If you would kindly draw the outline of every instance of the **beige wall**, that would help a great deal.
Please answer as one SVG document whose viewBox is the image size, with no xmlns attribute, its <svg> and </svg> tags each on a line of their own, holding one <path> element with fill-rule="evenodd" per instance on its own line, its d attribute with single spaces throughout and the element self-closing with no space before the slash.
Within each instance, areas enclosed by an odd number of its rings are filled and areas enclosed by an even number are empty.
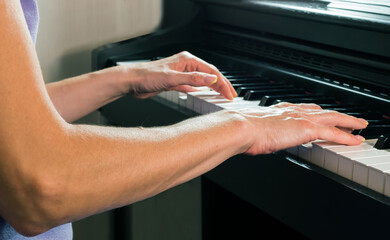
<svg viewBox="0 0 390 240">
<path fill-rule="evenodd" d="M 56 81 L 88 72 L 91 70 L 91 50 L 106 43 L 118 41 L 150 33 L 158 27 L 161 21 L 163 0 L 38 0 L 40 15 L 40 23 L 36 47 L 38 54 L 45 81 L 48 82 Z M 80 120 L 81 123 L 98 123 L 98 114 L 95 112 Z"/>
<path fill-rule="evenodd" d="M 37 42 L 37 49 L 46 83 L 47 82 L 56 81 L 71 76 L 87 72 L 90 70 L 90 53 L 92 49 L 106 43 L 125 39 L 148 33 L 154 30 L 160 23 L 162 12 L 162 0 L 38 0 L 40 11 L 40 25 Z"/>
</svg>

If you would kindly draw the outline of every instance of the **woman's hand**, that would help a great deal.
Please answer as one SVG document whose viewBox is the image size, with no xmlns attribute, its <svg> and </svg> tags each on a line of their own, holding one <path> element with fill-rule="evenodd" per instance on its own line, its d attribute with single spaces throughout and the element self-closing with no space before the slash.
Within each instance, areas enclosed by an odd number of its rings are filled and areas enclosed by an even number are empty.
<svg viewBox="0 0 390 240">
<path fill-rule="evenodd" d="M 319 139 L 331 141 L 337 143 L 349 145 L 357 145 L 363 142 L 364 138 L 360 136 L 356 136 L 351 134 L 352 129 L 361 129 L 367 127 L 367 120 L 356 118 L 348 115 L 333 111 L 322 110 L 318 105 L 312 104 L 299 104 L 281 103 L 270 107 L 248 109 L 244 109 L 238 113 L 245 118 L 245 122 L 249 123 L 249 128 L 245 127 L 245 131 L 249 134 L 249 143 L 244 152 L 251 155 L 269 153 L 306 143 Z"/>
<path fill-rule="evenodd" d="M 180 53 L 160 60 L 150 62 L 133 64 L 125 66 L 121 66 L 116 68 L 119 72 L 123 83 L 127 83 L 124 92 L 138 98 L 147 98 L 156 95 L 162 91 L 173 90 L 184 92 L 189 92 L 197 90 L 193 87 L 207 86 L 221 94 L 228 99 L 232 99 L 237 96 L 236 92 L 228 80 L 220 73 L 216 67 L 198 58 L 187 52 Z"/>
</svg>

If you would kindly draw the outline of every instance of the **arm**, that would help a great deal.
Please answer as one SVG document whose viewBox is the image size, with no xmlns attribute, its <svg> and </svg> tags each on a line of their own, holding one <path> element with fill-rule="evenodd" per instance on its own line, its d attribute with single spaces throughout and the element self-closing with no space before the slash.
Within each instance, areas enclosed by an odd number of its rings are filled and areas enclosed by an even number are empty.
<svg viewBox="0 0 390 240">
<path fill-rule="evenodd" d="M 26 235 L 36 235 L 58 225 L 146 198 L 200 175 L 216 166 L 229 157 L 239 153 L 257 154 L 270 152 L 319 138 L 330 140 L 346 144 L 359 144 L 362 139 L 333 127 L 338 126 L 346 128 L 362 128 L 366 125 L 362 120 L 334 112 L 326 112 L 313 105 L 280 105 L 254 111 L 233 112 L 225 111 L 196 118 L 168 127 L 143 129 L 139 128 L 120 128 L 74 125 L 66 123 L 57 112 L 46 91 L 37 58 L 24 21 L 19 1 L 0 1 L 0 29 L 6 33 L 0 40 L 0 101 L 1 108 L 0 135 L 0 215 L 4 218 L 19 232 Z M 277 131 L 283 131 L 284 138 L 277 138 Z"/>
<path fill-rule="evenodd" d="M 219 92 L 227 98 L 231 99 L 238 95 L 230 83 L 216 68 L 199 59 L 187 52 L 183 52 L 161 60 L 145 63 L 140 63 L 124 66 L 113 67 L 45 85 L 51 100 L 59 113 L 66 121 L 71 122 L 125 95 L 129 94 L 138 98 L 147 98 L 158 94 L 159 92 L 167 90 L 176 90 L 184 92 L 194 91 L 193 86 L 207 86 Z"/>
</svg>

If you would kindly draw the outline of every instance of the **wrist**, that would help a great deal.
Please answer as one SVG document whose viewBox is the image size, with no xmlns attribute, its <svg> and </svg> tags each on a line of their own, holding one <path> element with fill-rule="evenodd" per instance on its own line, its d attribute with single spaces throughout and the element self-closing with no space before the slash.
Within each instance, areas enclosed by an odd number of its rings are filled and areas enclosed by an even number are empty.
<svg viewBox="0 0 390 240">
<path fill-rule="evenodd" d="M 129 84 L 129 80 L 133 79 L 129 75 L 131 71 L 126 69 L 122 69 L 122 66 L 112 67 L 101 70 L 95 72 L 89 73 L 90 77 L 94 79 L 94 81 L 103 82 L 104 89 L 110 96 L 110 98 L 119 98 L 124 96 L 128 94 L 129 90 L 130 82 Z"/>
<path fill-rule="evenodd" d="M 229 139 L 233 141 L 232 144 L 236 152 L 233 154 L 240 154 L 246 152 L 250 148 L 253 143 L 254 136 L 253 135 L 253 126 L 249 120 L 242 113 L 238 111 L 225 110 L 219 112 L 225 120 L 226 118 L 229 123 L 229 127 L 231 131 Z"/>
</svg>

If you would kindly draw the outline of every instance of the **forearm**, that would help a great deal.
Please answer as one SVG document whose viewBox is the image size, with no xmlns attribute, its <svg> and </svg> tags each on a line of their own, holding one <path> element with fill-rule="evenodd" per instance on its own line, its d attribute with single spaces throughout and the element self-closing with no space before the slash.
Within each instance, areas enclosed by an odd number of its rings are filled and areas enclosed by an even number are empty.
<svg viewBox="0 0 390 240">
<path fill-rule="evenodd" d="M 78 76 L 60 81 L 46 84 L 46 88 L 50 97 L 50 98 L 59 114 L 68 122 L 72 122 L 123 96 L 123 83 L 115 71 L 107 70 L 101 70 L 103 71 L 90 73 Z M 105 71 L 109 74 L 100 74 Z"/>
<path fill-rule="evenodd" d="M 29 170 L 39 179 L 41 191 L 36 194 L 32 190 L 22 202 L 27 203 L 32 201 L 39 203 L 27 211 L 36 216 L 42 216 L 42 221 L 50 228 L 65 222 L 72 221 L 106 210 L 132 203 L 154 195 L 171 187 L 192 179 L 213 168 L 229 157 L 246 150 L 245 142 L 242 120 L 232 113 L 218 113 L 186 121 L 170 127 L 144 129 L 140 128 L 130 129 L 90 126 L 69 126 L 62 136 L 58 136 L 57 141 L 45 142 L 43 147 L 51 150 L 41 154 L 33 155 L 34 163 Z"/>
<path fill-rule="evenodd" d="M 244 151 L 248 148 L 244 143 L 249 141 L 244 138 L 244 131 L 240 133 L 244 125 L 242 119 L 231 113 L 222 112 L 189 120 L 172 126 L 155 128 L 119 128 L 88 126 L 73 126 L 70 141 L 73 145 L 70 155 L 65 158 L 75 162 L 68 165 L 70 170 L 62 169 L 66 172 L 75 171 L 73 163 L 83 164 L 76 170 L 79 176 L 83 176 L 87 171 L 90 175 L 90 179 L 85 178 L 81 179 L 75 177 L 74 182 L 86 187 L 85 191 L 96 191 L 96 195 L 101 190 L 106 191 L 109 186 L 111 192 L 103 193 L 119 204 L 126 204 L 140 200 L 198 176 L 214 167 L 231 156 Z M 70 146 L 64 146 L 64 153 L 67 153 Z M 89 190 L 92 181 L 95 186 Z M 80 179 L 85 184 L 80 184 Z"/>
</svg>

